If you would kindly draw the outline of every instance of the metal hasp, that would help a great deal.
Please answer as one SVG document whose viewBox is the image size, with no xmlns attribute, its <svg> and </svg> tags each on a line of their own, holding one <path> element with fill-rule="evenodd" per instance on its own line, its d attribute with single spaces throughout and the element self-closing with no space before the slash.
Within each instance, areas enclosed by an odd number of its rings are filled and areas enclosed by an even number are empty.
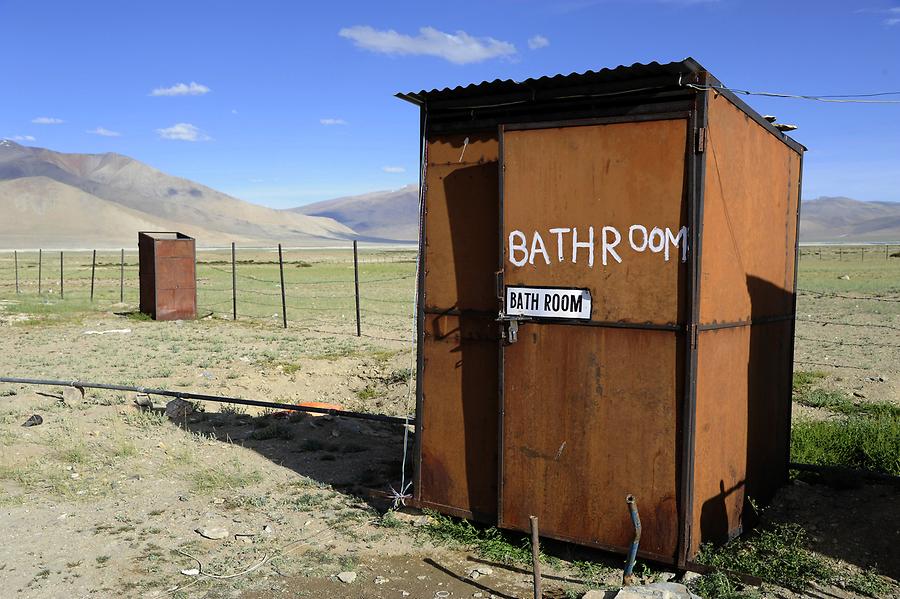
<svg viewBox="0 0 900 599">
<path fill-rule="evenodd" d="M 196 260 L 195 239 L 178 232 L 138 232 L 140 295 L 140 311 L 156 320 L 183 320 L 196 318 Z"/>
<path fill-rule="evenodd" d="M 634 584 L 633 571 L 636 561 L 637 554 L 640 543 L 641 531 L 641 524 L 636 500 L 633 495 L 629 494 L 626 498 L 626 502 L 634 529 L 634 537 L 628 555 L 623 575 L 623 586 L 629 586 Z"/>
<path fill-rule="evenodd" d="M 692 59 L 665 64 L 649 63 L 520 81 L 502 80 L 398 95 L 420 107 L 422 228 L 419 256 L 415 499 L 421 506 L 527 533 L 531 514 L 541 514 L 541 535 L 628 555 L 635 537 L 632 523 L 622 517 L 622 496 L 641 497 L 643 531 L 637 557 L 690 569 L 702 542 L 725 542 L 752 524 L 749 497 L 765 504 L 787 479 L 801 161 L 805 148 L 766 121 Z"/>
</svg>

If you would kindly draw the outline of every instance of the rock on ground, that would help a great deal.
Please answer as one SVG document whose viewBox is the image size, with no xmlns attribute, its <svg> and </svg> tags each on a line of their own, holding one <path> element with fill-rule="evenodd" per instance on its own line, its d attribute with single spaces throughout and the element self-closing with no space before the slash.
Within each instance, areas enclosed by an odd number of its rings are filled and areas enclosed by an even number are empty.
<svg viewBox="0 0 900 599">
<path fill-rule="evenodd" d="M 174 421 L 181 421 L 192 415 L 195 410 L 192 403 L 182 399 L 173 399 L 166 404 L 165 413 L 168 418 Z"/>
<path fill-rule="evenodd" d="M 625 587 L 617 592 L 593 590 L 584 595 L 582 599 L 701 599 L 696 595 L 690 592 L 685 585 L 671 582 L 660 582 L 651 584 Z"/>
<path fill-rule="evenodd" d="M 343 583 L 347 583 L 348 584 L 352 583 L 356 580 L 357 576 L 356 572 L 349 571 L 345 571 L 338 574 L 337 579 Z"/>
</svg>

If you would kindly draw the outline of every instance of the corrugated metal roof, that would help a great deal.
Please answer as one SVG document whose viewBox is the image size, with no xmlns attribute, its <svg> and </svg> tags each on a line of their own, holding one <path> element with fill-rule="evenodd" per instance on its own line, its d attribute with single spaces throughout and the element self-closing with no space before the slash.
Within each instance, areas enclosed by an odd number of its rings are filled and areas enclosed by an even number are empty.
<svg viewBox="0 0 900 599">
<path fill-rule="evenodd" d="M 580 73 L 560 74 L 516 81 L 512 79 L 485 81 L 464 86 L 449 87 L 398 94 L 399 97 L 415 101 L 438 99 L 459 98 L 490 94 L 513 92 L 524 88 L 531 89 L 605 83 L 633 79 L 671 75 L 674 83 L 679 75 L 701 71 L 703 67 L 690 57 L 680 61 L 661 64 L 657 62 L 622 65 L 612 68 L 606 68 L 596 71 L 590 70 Z"/>
</svg>

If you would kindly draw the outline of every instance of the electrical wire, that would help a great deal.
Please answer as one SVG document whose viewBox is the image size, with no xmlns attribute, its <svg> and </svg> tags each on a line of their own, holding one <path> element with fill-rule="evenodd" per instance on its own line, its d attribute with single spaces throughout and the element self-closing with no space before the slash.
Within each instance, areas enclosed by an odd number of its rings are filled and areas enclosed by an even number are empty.
<svg viewBox="0 0 900 599">
<path fill-rule="evenodd" d="M 890 95 L 900 95 L 900 92 L 881 92 L 866 94 L 822 95 L 806 95 L 779 93 L 775 92 L 755 91 L 727 87 L 722 85 L 703 85 L 683 82 L 682 86 L 702 91 L 709 90 L 729 91 L 736 94 L 779 98 L 808 100 L 829 103 L 889 104 L 900 104 L 900 100 L 869 100 L 861 98 Z"/>
</svg>

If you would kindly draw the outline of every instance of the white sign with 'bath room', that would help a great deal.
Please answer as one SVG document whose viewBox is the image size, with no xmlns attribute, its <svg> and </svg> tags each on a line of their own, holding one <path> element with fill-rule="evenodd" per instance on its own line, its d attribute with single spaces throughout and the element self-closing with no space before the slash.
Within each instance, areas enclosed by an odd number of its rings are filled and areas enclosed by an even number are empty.
<svg viewBox="0 0 900 599">
<path fill-rule="evenodd" d="M 591 320 L 591 296 L 589 291 L 584 289 L 549 288 L 541 287 L 507 286 L 505 296 L 505 316 L 515 316 L 564 319 Z"/>
</svg>

